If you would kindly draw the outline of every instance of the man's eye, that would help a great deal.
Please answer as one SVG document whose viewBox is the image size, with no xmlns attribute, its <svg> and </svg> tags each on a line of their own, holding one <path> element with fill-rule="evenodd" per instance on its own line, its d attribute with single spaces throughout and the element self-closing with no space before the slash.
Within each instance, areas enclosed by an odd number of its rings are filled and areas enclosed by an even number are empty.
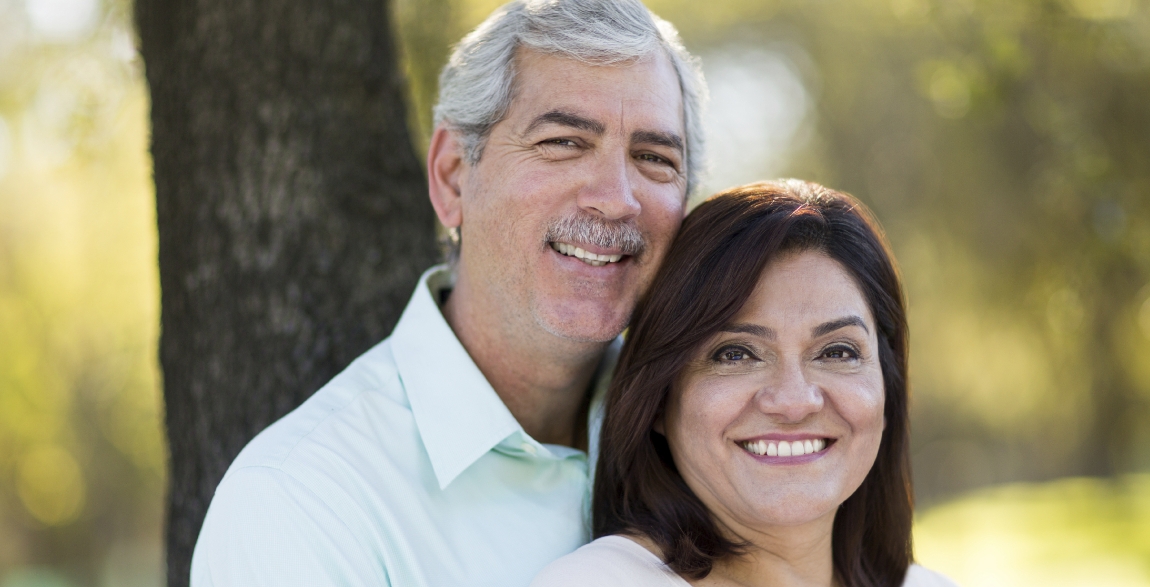
<svg viewBox="0 0 1150 587">
<path fill-rule="evenodd" d="M 644 153 L 637 156 L 639 159 L 644 161 L 661 164 L 668 165 L 672 165 L 670 161 L 660 156 L 654 154 L 648 153 Z"/>
<path fill-rule="evenodd" d="M 559 138 L 549 139 L 541 142 L 540 144 L 551 146 L 573 147 L 577 145 L 573 140 L 569 139 Z"/>
</svg>

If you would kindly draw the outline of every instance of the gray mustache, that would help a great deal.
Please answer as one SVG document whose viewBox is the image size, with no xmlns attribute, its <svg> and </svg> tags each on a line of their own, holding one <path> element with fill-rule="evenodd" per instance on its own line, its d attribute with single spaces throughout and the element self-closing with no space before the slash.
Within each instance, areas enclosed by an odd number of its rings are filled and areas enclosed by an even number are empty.
<svg viewBox="0 0 1150 587">
<path fill-rule="evenodd" d="M 613 221 L 582 213 L 575 216 L 554 220 L 548 227 L 545 239 L 548 243 L 559 241 L 577 245 L 584 244 L 621 251 L 624 255 L 640 256 L 646 247 L 646 240 L 642 233 L 632 224 L 626 221 Z"/>
</svg>

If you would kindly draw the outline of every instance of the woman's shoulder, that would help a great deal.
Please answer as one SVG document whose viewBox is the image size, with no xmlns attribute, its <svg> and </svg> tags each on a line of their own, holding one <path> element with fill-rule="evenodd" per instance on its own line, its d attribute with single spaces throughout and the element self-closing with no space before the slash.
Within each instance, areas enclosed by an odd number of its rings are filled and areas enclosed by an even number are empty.
<svg viewBox="0 0 1150 587">
<path fill-rule="evenodd" d="M 902 587 L 958 587 L 957 583 L 946 576 L 926 568 L 917 564 L 910 564 Z"/>
<path fill-rule="evenodd" d="M 553 562 L 542 570 L 531 583 L 531 587 L 584 587 L 588 586 L 688 587 L 686 582 L 663 564 L 661 560 L 636 542 L 621 536 L 607 536 L 598 539 Z"/>
</svg>

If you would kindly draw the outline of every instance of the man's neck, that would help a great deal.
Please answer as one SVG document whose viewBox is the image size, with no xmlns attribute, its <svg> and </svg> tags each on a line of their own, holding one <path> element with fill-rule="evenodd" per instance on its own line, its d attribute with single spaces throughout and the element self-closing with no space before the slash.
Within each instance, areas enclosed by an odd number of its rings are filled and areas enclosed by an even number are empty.
<svg viewBox="0 0 1150 587">
<path fill-rule="evenodd" d="M 461 280 L 443 305 L 443 314 L 457 337 L 480 370 L 527 434 L 541 443 L 565 445 L 586 450 L 586 425 L 585 408 L 592 379 L 608 343 L 570 341 L 545 332 L 536 325 L 521 325 L 508 320 L 500 308 L 484 303 Z"/>
</svg>

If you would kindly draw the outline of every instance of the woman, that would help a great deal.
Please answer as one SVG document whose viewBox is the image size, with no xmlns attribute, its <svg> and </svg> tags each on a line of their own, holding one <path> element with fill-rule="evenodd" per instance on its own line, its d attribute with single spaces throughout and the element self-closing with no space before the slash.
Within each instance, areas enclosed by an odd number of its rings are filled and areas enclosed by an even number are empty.
<svg viewBox="0 0 1150 587">
<path fill-rule="evenodd" d="M 637 309 L 606 402 L 592 509 L 594 542 L 548 566 L 532 586 L 618 585 L 925 586 L 953 585 L 949 580 L 911 563 L 912 497 L 909 472 L 907 406 L 907 329 L 900 280 L 880 229 L 859 201 L 810 182 L 787 181 L 747 185 L 724 192 L 703 203 L 687 218 L 649 292 Z"/>
</svg>

